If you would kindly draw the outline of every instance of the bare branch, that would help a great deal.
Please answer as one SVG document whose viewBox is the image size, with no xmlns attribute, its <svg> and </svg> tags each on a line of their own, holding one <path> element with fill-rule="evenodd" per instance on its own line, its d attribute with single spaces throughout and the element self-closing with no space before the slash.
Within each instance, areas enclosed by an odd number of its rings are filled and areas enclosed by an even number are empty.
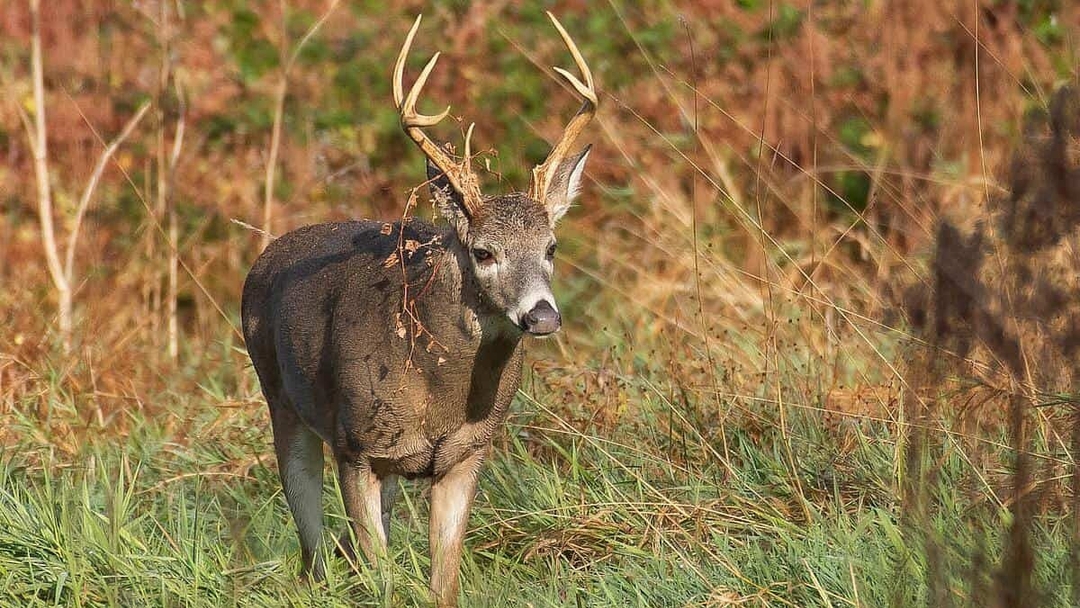
<svg viewBox="0 0 1080 608">
<path fill-rule="evenodd" d="M 157 105 L 157 193 L 158 205 L 167 217 L 169 252 L 167 263 L 167 294 L 166 298 L 167 320 L 167 350 L 170 360 L 175 362 L 178 355 L 178 340 L 179 332 L 177 316 L 178 281 L 178 230 L 175 203 L 171 194 L 172 166 L 166 152 L 166 134 L 164 101 L 172 70 L 171 51 L 173 31 L 168 4 L 163 1 L 159 3 L 159 27 L 156 29 L 160 51 L 159 84 L 156 97 Z"/>
<path fill-rule="evenodd" d="M 302 49 L 313 35 L 320 29 L 334 11 L 341 0 L 332 0 L 329 6 L 316 22 L 308 29 L 298 42 L 284 67 L 286 74 L 290 71 L 293 65 L 297 59 Z"/>
<path fill-rule="evenodd" d="M 306 31 L 286 60 L 286 34 L 284 24 L 282 28 L 282 41 L 281 56 L 283 60 L 278 82 L 275 89 L 274 112 L 270 145 L 265 173 L 263 218 L 262 241 L 262 249 L 269 245 L 274 197 L 273 193 L 276 180 L 276 168 L 280 145 L 285 99 L 287 93 L 289 73 L 303 48 L 310 39 L 323 25 L 339 4 L 340 0 L 332 0 L 329 6 L 315 23 Z M 283 24 L 285 16 L 285 1 L 281 1 L 281 12 Z"/>
<path fill-rule="evenodd" d="M 230 221 L 246 229 L 261 235 L 268 241 L 276 239 L 274 235 L 248 223 L 236 218 L 231 218 Z"/>
<path fill-rule="evenodd" d="M 46 116 L 45 112 L 41 34 L 40 0 L 30 0 L 32 23 L 31 57 L 34 106 L 34 130 L 28 134 L 34 158 L 34 164 L 38 193 L 38 206 L 47 264 L 54 283 L 59 291 L 64 292 L 70 289 L 63 272 L 56 243 L 53 215 L 51 186 L 49 180 Z"/>
<path fill-rule="evenodd" d="M 107 146 L 99 157 L 78 204 L 73 224 L 68 237 L 64 271 L 65 279 L 71 284 L 73 277 L 73 271 L 74 257 L 82 221 L 101 177 L 110 160 L 120 146 L 131 134 L 150 108 L 150 103 L 146 101 L 128 121 L 120 132 Z"/>
<path fill-rule="evenodd" d="M 284 103 L 287 90 L 287 74 L 283 70 L 275 91 L 275 107 L 270 146 L 265 173 L 263 218 L 263 229 L 262 248 L 267 247 L 269 240 L 266 235 L 270 233 L 272 217 L 272 210 L 274 197 L 273 193 L 276 179 L 276 167 L 279 150 L 284 108 Z"/>
<path fill-rule="evenodd" d="M 26 134 L 27 134 L 28 142 L 32 155 L 36 153 L 36 143 L 34 135 L 35 129 L 34 125 L 24 109 L 19 103 L 18 101 L 13 101 L 13 104 L 21 121 Z"/>
<path fill-rule="evenodd" d="M 186 99 L 184 96 L 183 89 L 178 77 L 180 75 L 173 75 L 173 82 L 179 105 L 172 149 L 169 158 L 169 164 L 170 172 L 175 169 L 180 156 L 186 130 Z"/>
</svg>

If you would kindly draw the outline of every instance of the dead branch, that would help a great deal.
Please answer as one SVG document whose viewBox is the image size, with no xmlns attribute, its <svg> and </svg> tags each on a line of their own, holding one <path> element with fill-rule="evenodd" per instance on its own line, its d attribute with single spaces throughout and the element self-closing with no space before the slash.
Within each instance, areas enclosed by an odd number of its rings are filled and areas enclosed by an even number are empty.
<svg viewBox="0 0 1080 608">
<path fill-rule="evenodd" d="M 24 121 L 33 157 L 38 197 L 38 208 L 47 264 L 52 280 L 62 298 L 71 291 L 62 267 L 56 242 L 53 214 L 52 195 L 49 177 L 46 118 L 44 99 L 44 86 L 41 36 L 40 0 L 30 0 L 30 7 L 32 23 L 31 47 L 32 80 L 34 103 L 34 117 L 33 130 L 29 129 L 30 125 Z M 70 318 L 61 310 L 59 320 L 62 334 L 66 336 L 70 330 Z"/>
<path fill-rule="evenodd" d="M 263 226 L 262 231 L 261 248 L 265 249 L 270 240 L 272 216 L 274 197 L 273 192 L 276 179 L 276 167 L 280 146 L 285 100 L 288 88 L 289 75 L 302 49 L 314 34 L 320 29 L 336 8 L 341 0 L 333 0 L 317 21 L 305 32 L 292 51 L 286 58 L 285 3 L 281 1 L 282 32 L 281 70 L 275 90 L 274 111 L 270 146 L 265 173 L 264 190 Z"/>
<path fill-rule="evenodd" d="M 98 185 L 101 177 L 110 160 L 120 146 L 131 134 L 144 117 L 150 107 L 150 102 L 145 102 L 128 121 L 117 136 L 108 144 L 99 157 L 83 192 L 78 205 L 72 227 L 68 235 L 64 268 L 64 275 L 69 284 L 72 282 L 75 251 L 80 232 L 82 221 Z"/>
</svg>

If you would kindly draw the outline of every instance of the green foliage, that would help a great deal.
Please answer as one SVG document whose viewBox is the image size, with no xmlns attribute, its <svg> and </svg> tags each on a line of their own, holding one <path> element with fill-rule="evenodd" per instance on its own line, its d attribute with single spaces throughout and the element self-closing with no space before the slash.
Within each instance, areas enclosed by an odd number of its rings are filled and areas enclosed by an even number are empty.
<svg viewBox="0 0 1080 608">
<path fill-rule="evenodd" d="M 828 83 L 830 87 L 841 88 L 853 88 L 859 86 L 864 82 L 865 76 L 860 66 L 856 65 L 844 65 L 837 69 Z"/>
<path fill-rule="evenodd" d="M 776 42 L 793 37 L 802 26 L 805 16 L 803 11 L 787 3 L 782 3 L 776 9 L 775 17 L 759 34 L 760 39 Z"/>
<path fill-rule="evenodd" d="M 1019 10 L 1019 21 L 1030 30 L 1041 43 L 1048 46 L 1059 44 L 1064 40 L 1064 32 L 1058 16 L 1061 10 L 1061 0 L 1021 0 L 1017 2 Z"/>
<path fill-rule="evenodd" d="M 831 209 L 838 213 L 847 215 L 865 210 L 868 204 L 871 187 L 871 176 L 864 170 L 844 170 L 836 173 L 832 187 L 826 199 Z M 841 122 L 838 131 L 838 138 L 850 155 L 856 160 L 867 164 L 872 161 L 875 150 L 873 128 L 866 119 L 860 116 L 850 116 Z"/>
<path fill-rule="evenodd" d="M 1035 25 L 1033 29 L 1036 38 L 1043 44 L 1048 46 L 1061 43 L 1065 37 L 1063 29 L 1056 15 L 1052 14 L 1048 14 L 1043 16 Z"/>
<path fill-rule="evenodd" d="M 266 73 L 278 67 L 280 54 L 271 42 L 265 39 L 260 28 L 260 16 L 254 11 L 246 7 L 242 6 L 232 11 L 232 19 L 226 27 L 225 35 L 230 42 L 239 73 L 244 81 L 249 83 L 261 77 Z"/>
<path fill-rule="evenodd" d="M 860 212 L 866 209 L 869 202 L 869 197 L 871 186 L 870 175 L 862 171 L 842 171 L 837 174 L 837 185 L 829 195 L 828 200 L 831 208 L 846 215 L 852 212 Z"/>
</svg>

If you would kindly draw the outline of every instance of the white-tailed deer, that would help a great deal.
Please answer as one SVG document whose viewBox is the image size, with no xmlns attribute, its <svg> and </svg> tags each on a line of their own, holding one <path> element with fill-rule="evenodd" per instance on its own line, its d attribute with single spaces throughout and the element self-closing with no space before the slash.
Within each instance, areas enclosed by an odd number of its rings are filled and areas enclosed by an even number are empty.
<svg viewBox="0 0 1080 608">
<path fill-rule="evenodd" d="M 323 442 L 329 444 L 337 464 L 343 501 L 361 551 L 373 563 L 384 556 L 398 477 L 432 479 L 430 517 L 431 587 L 437 606 L 457 606 L 460 552 L 480 468 L 519 384 L 523 358 L 523 334 L 548 335 L 560 329 L 561 321 L 550 286 L 555 249 L 554 228 L 577 194 L 589 147 L 571 156 L 573 143 L 595 115 L 597 98 L 591 73 L 573 41 L 555 18 L 548 14 L 581 71 L 581 78 L 555 68 L 585 100 L 544 162 L 534 169 L 529 192 L 485 197 L 471 166 L 470 125 L 460 160 L 423 132 L 449 114 L 426 115 L 416 112 L 416 101 L 439 56 L 431 58 L 406 96 L 402 81 L 405 60 L 421 20 L 419 16 L 408 34 L 393 71 L 394 98 L 404 130 L 426 155 L 433 201 L 450 226 L 444 228 L 416 218 L 398 222 L 358 221 L 321 224 L 298 229 L 273 241 L 255 263 L 245 282 L 242 305 L 244 337 L 270 411 L 283 490 L 299 532 L 304 575 L 320 580 L 324 572 L 321 544 L 322 516 Z M 342 545 L 351 553 L 346 532 Z"/>
</svg>

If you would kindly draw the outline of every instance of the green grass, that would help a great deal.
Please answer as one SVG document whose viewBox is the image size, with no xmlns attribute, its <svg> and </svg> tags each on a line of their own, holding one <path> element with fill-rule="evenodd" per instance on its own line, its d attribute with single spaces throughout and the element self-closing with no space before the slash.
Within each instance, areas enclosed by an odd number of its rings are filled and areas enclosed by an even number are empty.
<svg viewBox="0 0 1080 608">
<path fill-rule="evenodd" d="M 566 415 L 579 409 L 559 402 L 568 396 L 528 381 L 482 479 L 470 526 L 462 572 L 464 606 L 697 606 L 752 605 L 836 606 L 935 605 L 928 596 L 928 557 L 941 567 L 958 601 L 991 573 L 970 576 L 972 557 L 982 550 L 991 566 L 1000 560 L 1004 512 L 981 504 L 964 492 L 972 472 L 959 449 L 935 451 L 936 482 L 926 490 L 933 503 L 926 529 L 909 525 L 897 493 L 897 439 L 890 425 L 871 423 L 850 428 L 845 442 L 815 416 L 791 407 L 783 434 L 777 425 L 728 429 L 729 468 L 720 461 L 721 447 L 692 409 L 710 404 L 676 405 L 658 389 L 659 377 L 617 377 L 637 411 L 606 430 L 584 433 Z M 75 457 L 53 457 L 34 440 L 36 423 L 29 418 L 11 420 L 27 440 L 0 456 L 0 606 L 423 606 L 427 601 L 426 483 L 406 483 L 392 532 L 392 596 L 371 571 L 353 572 L 342 559 L 331 559 L 327 583 L 312 589 L 297 582 L 298 543 L 277 481 L 264 405 L 254 399 L 230 400 L 221 387 L 234 384 L 235 368 L 205 382 L 203 392 L 167 399 L 155 413 L 124 412 L 124 433 L 90 432 Z M 1036 579 L 1051 605 L 1067 605 L 1065 522 L 1042 517 L 1032 535 L 1039 552 Z M 326 540 L 344 527 L 341 502 L 328 472 Z M 55 416 L 75 415 L 59 387 L 50 397 Z"/>
</svg>

